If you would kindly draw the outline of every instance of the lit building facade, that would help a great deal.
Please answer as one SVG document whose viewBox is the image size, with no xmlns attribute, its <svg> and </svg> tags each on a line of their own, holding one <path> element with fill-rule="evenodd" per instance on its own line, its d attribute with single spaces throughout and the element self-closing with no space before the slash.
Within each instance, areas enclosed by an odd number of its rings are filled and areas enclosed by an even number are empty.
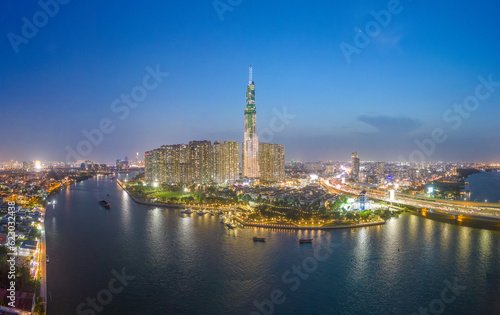
<svg viewBox="0 0 500 315">
<path fill-rule="evenodd" d="M 360 166 L 359 162 L 360 162 L 357 152 L 352 152 L 351 157 L 351 168 L 352 168 L 351 173 L 351 177 L 355 182 L 359 181 L 360 170 Z"/>
<path fill-rule="evenodd" d="M 189 144 L 189 166 L 190 182 L 202 183 L 210 181 L 210 164 L 211 142 L 206 140 L 204 141 L 190 141 Z"/>
<path fill-rule="evenodd" d="M 146 163 L 145 168 L 145 177 L 146 181 L 153 182 L 165 182 L 165 165 L 166 167 L 165 158 L 165 152 L 162 148 L 149 151 L 145 152 L 145 159 Z"/>
<path fill-rule="evenodd" d="M 145 178 L 147 182 L 170 183 L 204 183 L 213 182 L 219 184 L 225 184 L 239 179 L 239 143 L 234 141 L 221 142 L 217 141 L 212 144 L 210 141 L 191 141 L 189 145 L 183 144 L 165 145 L 160 148 L 146 152 L 145 157 Z"/>
<path fill-rule="evenodd" d="M 259 156 L 258 152 L 259 148 L 257 131 L 256 126 L 256 117 L 255 94 L 255 85 L 252 79 L 252 68 L 250 65 L 249 74 L 249 83 L 246 90 L 246 107 L 244 113 L 244 141 L 242 145 L 242 162 L 243 176 L 250 178 L 259 178 Z"/>
<path fill-rule="evenodd" d="M 259 143 L 259 156 L 260 178 L 261 180 L 275 182 L 284 181 L 285 177 L 285 149 L 284 145 L 275 144 L 269 143 Z"/>
</svg>

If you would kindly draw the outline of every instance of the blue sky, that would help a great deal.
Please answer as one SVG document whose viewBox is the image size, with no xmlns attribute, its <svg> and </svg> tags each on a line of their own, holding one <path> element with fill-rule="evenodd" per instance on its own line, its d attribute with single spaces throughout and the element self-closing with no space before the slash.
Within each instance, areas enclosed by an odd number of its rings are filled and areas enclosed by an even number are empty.
<svg viewBox="0 0 500 315">
<path fill-rule="evenodd" d="M 358 151 L 362 160 L 395 160 L 408 157 L 415 150 L 423 151 L 414 142 L 430 138 L 434 128 L 442 128 L 448 137 L 444 143 L 437 143 L 431 154 L 424 154 L 425 160 L 480 161 L 500 161 L 500 135 L 497 121 L 500 113 L 500 86 L 494 91 L 455 129 L 442 119 L 444 113 L 475 93 L 479 76 L 500 82 L 500 4 L 494 1 L 456 1 L 451 4 L 432 1 L 400 1 L 398 14 L 391 14 L 391 21 L 357 54 L 353 54 L 349 64 L 340 48 L 342 42 L 354 45 L 355 27 L 363 30 L 375 20 L 370 11 L 387 10 L 390 1 L 319 1 L 313 2 L 244 0 L 224 13 L 222 22 L 211 0 L 181 1 L 71 1 L 59 7 L 59 11 L 15 52 L 8 36 L 12 32 L 22 37 L 23 17 L 31 21 L 41 8 L 36 1 L 2 2 L 0 13 L 2 39 L 0 43 L 0 109 L 0 160 L 65 160 L 68 146 L 74 148 L 85 138 L 81 131 L 97 128 L 101 119 L 110 119 L 115 127 L 85 158 L 107 162 L 167 144 L 187 142 L 191 140 L 233 140 L 241 142 L 243 138 L 243 115 L 249 63 L 253 65 L 259 130 L 270 127 L 277 109 L 295 115 L 282 130 L 275 131 L 271 141 L 286 145 L 286 158 L 304 160 L 349 160 L 351 151 Z M 123 120 L 110 108 L 112 101 L 140 85 L 148 67 L 158 66 L 169 75 Z"/>
</svg>

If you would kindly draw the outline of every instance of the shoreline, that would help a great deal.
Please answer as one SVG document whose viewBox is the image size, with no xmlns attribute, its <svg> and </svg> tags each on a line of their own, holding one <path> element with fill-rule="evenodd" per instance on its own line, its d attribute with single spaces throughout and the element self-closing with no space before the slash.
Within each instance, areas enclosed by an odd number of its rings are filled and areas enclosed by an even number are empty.
<svg viewBox="0 0 500 315">
<path fill-rule="evenodd" d="M 47 292 L 47 268 L 46 263 L 47 265 L 46 258 L 47 254 L 46 245 L 47 244 L 46 237 L 45 221 L 46 219 L 47 205 L 49 201 L 57 192 L 61 191 L 60 187 L 57 191 L 52 191 L 47 197 L 44 202 L 43 209 L 43 213 L 42 232 L 40 246 L 40 289 L 40 296 L 43 300 L 42 304 L 44 307 L 45 314 L 47 314 L 48 297 Z"/>
<path fill-rule="evenodd" d="M 247 223 L 239 218 L 235 218 L 235 220 L 242 224 L 246 227 L 246 226 L 253 227 L 258 227 L 276 229 L 284 229 L 307 230 L 318 230 L 341 229 L 345 229 L 372 226 L 384 225 L 387 221 L 375 222 L 363 223 L 350 225 L 328 226 L 297 226 L 275 225 L 269 224 Z"/>
<path fill-rule="evenodd" d="M 47 263 L 46 259 L 47 255 L 46 244 L 47 244 L 46 237 L 46 231 L 45 224 L 47 209 L 47 205 L 51 198 L 58 193 L 62 191 L 62 188 L 66 187 L 69 185 L 62 186 L 57 189 L 53 191 L 45 198 L 43 206 L 43 212 L 42 233 L 40 245 L 40 270 L 41 268 L 40 275 L 40 297 L 42 297 L 43 301 L 41 304 L 44 306 L 44 311 L 47 315 L 48 298 L 47 291 Z M 88 178 L 79 180 L 76 182 L 88 179 Z"/>
<path fill-rule="evenodd" d="M 144 205 L 161 207 L 168 208 L 178 208 L 182 209 L 185 208 L 185 204 L 176 204 L 158 203 L 154 203 L 139 199 L 133 196 L 128 190 L 124 188 L 121 182 L 121 180 L 117 179 L 115 179 L 118 184 L 129 196 L 132 200 L 138 204 Z"/>
<path fill-rule="evenodd" d="M 351 225 L 327 226 L 295 226 L 277 225 L 273 225 L 253 223 L 248 223 L 236 217 L 235 216 L 236 221 L 245 226 L 254 227 L 258 227 L 274 229 L 278 228 L 281 229 L 309 230 L 319 230 L 340 229 L 344 229 L 364 227 L 371 226 L 384 225 L 387 221 L 375 222 L 363 223 Z M 138 204 L 168 208 L 186 208 L 185 204 L 172 204 L 160 203 L 162 204 L 153 203 L 138 199 L 128 192 L 128 190 L 124 188 L 120 180 L 116 178 L 116 181 L 121 188 L 130 196 L 132 200 Z"/>
</svg>

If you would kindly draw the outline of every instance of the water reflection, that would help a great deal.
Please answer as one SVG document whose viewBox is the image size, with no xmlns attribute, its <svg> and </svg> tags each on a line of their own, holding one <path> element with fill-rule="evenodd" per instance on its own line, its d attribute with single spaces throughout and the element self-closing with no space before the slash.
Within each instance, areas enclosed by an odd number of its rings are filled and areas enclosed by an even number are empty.
<svg viewBox="0 0 500 315">
<path fill-rule="evenodd" d="M 131 203 L 135 203 L 130 197 L 124 190 L 120 189 L 121 191 L 121 199 L 119 202 L 120 206 L 120 210 L 122 222 L 122 225 L 125 232 L 130 230 L 132 228 L 131 225 L 131 207 L 132 209 Z"/>
<path fill-rule="evenodd" d="M 457 247 L 458 257 L 462 268 L 467 269 L 473 267 L 469 265 L 470 261 L 468 258 L 471 254 L 472 247 L 471 236 L 471 229 L 464 227 L 457 232 L 457 240 L 458 238 Z"/>
<path fill-rule="evenodd" d="M 369 236 L 366 227 L 361 229 L 357 229 L 356 233 L 353 236 L 355 244 L 354 247 L 354 256 L 355 260 L 353 262 L 356 268 L 354 273 L 357 278 L 361 278 L 365 277 L 367 267 L 370 261 L 371 251 L 369 244 Z"/>
<path fill-rule="evenodd" d="M 114 182 L 89 180 L 78 186 L 66 189 L 60 197 L 60 212 L 48 221 L 48 250 L 54 265 L 49 266 L 49 290 L 55 300 L 47 306 L 55 314 L 73 314 L 76 306 L 88 296 L 93 296 L 103 288 L 103 279 L 109 279 L 109 271 L 124 266 L 133 270 L 137 278 L 113 303 L 113 314 L 163 314 L 167 308 L 174 314 L 247 314 L 255 310 L 254 303 L 267 300 L 274 289 L 283 290 L 287 301 L 275 308 L 275 314 L 329 314 L 335 311 L 346 314 L 410 314 L 433 299 L 432 292 L 443 289 L 443 280 L 459 275 L 461 283 L 473 289 L 467 292 L 467 297 L 446 306 L 446 313 L 484 313 L 485 297 L 492 286 L 485 286 L 488 274 L 500 275 L 499 232 L 462 227 L 405 214 L 380 226 L 341 230 L 315 231 L 275 229 L 256 227 L 232 230 L 221 224 L 218 216 L 180 215 L 179 211 L 135 204 Z M 311 257 L 315 248 L 324 242 L 341 244 L 327 260 L 319 263 L 317 270 L 294 292 L 282 280 L 282 275 L 294 265 L 300 265 L 306 257 Z M 113 206 L 109 213 L 98 207 L 95 196 L 108 189 Z M 298 238 L 314 238 L 313 244 L 299 244 Z M 252 236 L 267 237 L 266 243 L 254 243 Z M 77 282 L 79 290 L 67 290 Z M 56 267 L 56 261 L 65 262 Z"/>
</svg>

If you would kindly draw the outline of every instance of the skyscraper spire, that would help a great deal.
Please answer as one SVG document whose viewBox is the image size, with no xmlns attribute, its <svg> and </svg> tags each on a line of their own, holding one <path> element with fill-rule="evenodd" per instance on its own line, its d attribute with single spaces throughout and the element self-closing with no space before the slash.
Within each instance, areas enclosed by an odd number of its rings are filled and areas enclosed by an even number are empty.
<svg viewBox="0 0 500 315">
<path fill-rule="evenodd" d="M 244 138 L 244 142 L 242 146 L 242 167 L 244 176 L 250 178 L 259 178 L 258 149 L 259 149 L 258 136 L 256 126 L 256 117 L 255 94 L 255 85 L 252 79 L 252 67 L 250 64 L 249 71 L 249 83 L 246 90 L 246 105 L 244 113 L 245 121 Z"/>
</svg>

